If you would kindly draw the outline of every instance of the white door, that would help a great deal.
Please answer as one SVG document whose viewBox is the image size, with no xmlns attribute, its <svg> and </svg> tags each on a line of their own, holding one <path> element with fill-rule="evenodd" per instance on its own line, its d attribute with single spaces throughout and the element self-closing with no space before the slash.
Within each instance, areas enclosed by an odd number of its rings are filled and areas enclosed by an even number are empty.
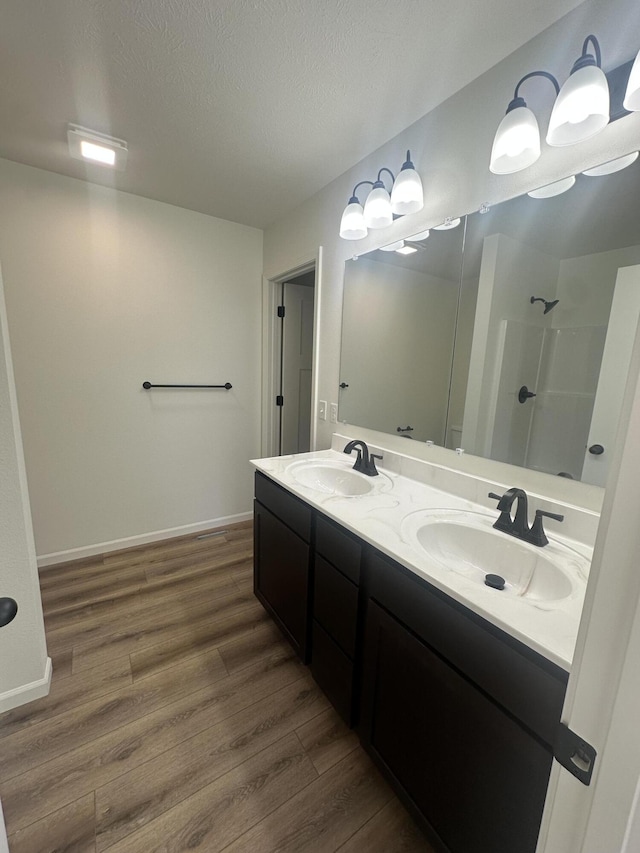
<svg viewBox="0 0 640 853">
<path fill-rule="evenodd" d="M 611 452 L 615 439 L 636 330 L 640 316 L 640 265 L 619 268 L 616 282 L 603 355 L 582 473 L 582 481 L 602 486 L 606 484 Z M 597 451 L 602 447 L 603 453 L 593 453 L 588 450 L 593 447 Z"/>
<path fill-rule="evenodd" d="M 48 693 L 51 674 L 51 661 L 47 658 L 42 610 L 25 470 L 2 282 L 0 277 L 0 598 L 12 599 L 19 606 L 15 618 L 0 627 L 0 713 L 22 704 Z"/>
<path fill-rule="evenodd" d="M 610 453 L 609 474 L 587 592 L 562 719 L 572 730 L 597 750 L 592 782 L 587 788 L 554 761 L 538 848 L 539 853 L 638 853 L 640 842 L 638 807 L 638 781 L 640 777 L 640 737 L 638 733 L 640 708 L 640 335 L 637 331 L 616 436 Z"/>
<path fill-rule="evenodd" d="M 1 802 L 0 803 L 0 853 L 10 853 L 8 843 Z"/>
<path fill-rule="evenodd" d="M 281 455 L 308 451 L 310 447 L 311 415 L 311 391 L 314 311 L 314 287 L 287 282 L 283 286 L 283 303 L 285 310 L 283 321 L 282 356 L 282 388 L 281 392 L 283 399 L 281 437 Z"/>
</svg>

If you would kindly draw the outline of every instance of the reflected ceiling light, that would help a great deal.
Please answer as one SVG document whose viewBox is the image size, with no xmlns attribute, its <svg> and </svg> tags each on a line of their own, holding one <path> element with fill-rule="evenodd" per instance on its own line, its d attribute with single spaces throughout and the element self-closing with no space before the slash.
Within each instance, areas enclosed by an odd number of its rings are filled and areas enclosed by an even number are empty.
<svg viewBox="0 0 640 853">
<path fill-rule="evenodd" d="M 418 248 L 414 246 L 408 245 L 404 245 L 404 246 L 395 250 L 397 254 L 408 255 L 418 252 Z"/>
<path fill-rule="evenodd" d="M 460 218 L 455 218 L 447 217 L 444 222 L 439 225 L 435 226 L 433 230 L 443 231 L 450 230 L 457 227 L 460 224 L 461 220 Z"/>
<path fill-rule="evenodd" d="M 571 176 L 529 192 L 527 193 L 531 198 L 540 199 L 550 198 L 561 194 L 569 190 L 574 185 L 576 180 L 575 176 Z"/>
<path fill-rule="evenodd" d="M 540 134 L 537 119 L 524 100 L 519 94 L 519 88 L 526 81 L 534 77 L 544 77 L 552 82 L 557 95 L 561 90 L 555 77 L 546 71 L 535 71 L 523 76 L 516 86 L 513 99 L 509 103 L 506 113 L 495 134 L 490 161 L 490 172 L 497 174 L 510 174 L 521 170 L 533 164 L 540 157 Z"/>
<path fill-rule="evenodd" d="M 640 111 L 640 50 L 636 57 L 630 73 L 623 102 L 623 107 L 629 111 Z"/>
<path fill-rule="evenodd" d="M 68 124 L 67 135 L 70 155 L 74 158 L 121 170 L 125 169 L 128 150 L 126 141 L 73 124 Z"/>
<path fill-rule="evenodd" d="M 392 223 L 394 215 L 401 216 L 420 211 L 424 205 L 422 182 L 410 158 L 410 150 L 397 178 L 393 174 L 388 168 L 384 167 L 379 170 L 376 181 L 361 181 L 355 187 L 342 216 L 340 228 L 340 236 L 345 239 L 361 239 L 367 235 L 369 228 L 375 229 L 387 227 Z M 371 187 L 363 208 L 356 193 L 365 184 Z M 392 186 L 390 193 L 382 180 L 383 173 L 387 173 L 391 177 Z"/>
<path fill-rule="evenodd" d="M 418 233 L 408 238 L 411 242 L 418 242 L 423 241 L 429 238 L 430 234 L 430 230 L 428 229 Z"/>
<path fill-rule="evenodd" d="M 625 168 L 637 160 L 640 152 L 636 151 L 635 152 L 599 165 L 593 168 L 584 171 L 582 174 L 589 176 L 603 176 L 612 174 Z"/>
<path fill-rule="evenodd" d="M 381 251 L 391 252 L 396 251 L 404 246 L 404 241 L 400 240 L 383 247 L 381 247 Z"/>
<path fill-rule="evenodd" d="M 574 64 L 569 77 L 563 85 L 556 99 L 551 116 L 546 141 L 550 146 L 562 146 L 571 145 L 593 137 L 609 123 L 610 113 L 610 98 L 608 81 L 601 67 L 601 53 L 597 38 L 590 34 L 584 41 L 581 55 Z M 593 46 L 594 54 L 586 52 L 590 41 Z"/>
</svg>

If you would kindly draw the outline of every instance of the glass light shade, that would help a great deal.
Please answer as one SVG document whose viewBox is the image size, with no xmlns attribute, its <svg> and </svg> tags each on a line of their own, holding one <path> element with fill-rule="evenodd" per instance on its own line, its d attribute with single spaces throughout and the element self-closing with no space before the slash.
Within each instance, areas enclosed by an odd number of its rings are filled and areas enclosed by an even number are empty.
<svg viewBox="0 0 640 853">
<path fill-rule="evenodd" d="M 420 211 L 424 205 L 423 189 L 421 179 L 416 170 L 412 168 L 403 168 L 398 175 L 394 182 L 391 194 L 391 208 L 393 213 L 399 215 L 406 215 Z"/>
<path fill-rule="evenodd" d="M 418 242 L 423 241 L 429 238 L 430 234 L 430 230 L 428 229 L 412 235 L 408 239 L 412 242 Z"/>
<path fill-rule="evenodd" d="M 627 85 L 627 89 L 622 106 L 631 112 L 635 112 L 640 109 L 640 49 L 633 64 Z"/>
<path fill-rule="evenodd" d="M 400 240 L 382 247 L 381 246 L 381 251 L 390 252 L 394 252 L 403 247 L 404 245 L 404 241 Z"/>
<path fill-rule="evenodd" d="M 366 226 L 373 229 L 382 228 L 391 225 L 393 220 L 391 202 L 389 194 L 384 187 L 374 187 L 369 194 L 365 203 L 364 210 L 364 221 Z"/>
<path fill-rule="evenodd" d="M 340 237 L 349 240 L 355 240 L 364 238 L 367 234 L 367 229 L 364 218 L 364 212 L 361 204 L 357 201 L 353 201 L 348 204 L 343 213 L 340 226 Z"/>
<path fill-rule="evenodd" d="M 637 160 L 640 152 L 637 151 L 632 153 L 605 163 L 584 171 L 583 174 L 589 176 L 603 176 L 612 174 L 625 168 Z"/>
<path fill-rule="evenodd" d="M 571 74 L 562 87 L 556 99 L 551 116 L 546 141 L 550 146 L 566 146 L 586 140 L 597 134 L 609 123 L 610 107 L 610 99 L 608 82 L 602 69 L 595 65 L 588 65 Z"/>
<path fill-rule="evenodd" d="M 570 176 L 535 190 L 528 192 L 528 194 L 531 198 L 540 199 L 550 198 L 561 194 L 569 190 L 574 185 L 576 180 L 575 176 Z"/>
<path fill-rule="evenodd" d="M 490 172 L 497 174 L 510 174 L 526 168 L 535 162 L 540 157 L 540 136 L 538 124 L 535 116 L 531 110 L 525 106 L 520 106 L 507 112 L 497 129 L 492 148 L 490 164 Z"/>
</svg>

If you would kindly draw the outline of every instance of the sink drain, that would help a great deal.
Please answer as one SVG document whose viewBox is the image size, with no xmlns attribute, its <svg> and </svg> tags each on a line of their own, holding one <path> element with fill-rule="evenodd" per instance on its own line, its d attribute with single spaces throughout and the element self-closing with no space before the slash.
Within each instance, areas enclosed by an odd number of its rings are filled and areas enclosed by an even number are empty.
<svg viewBox="0 0 640 853">
<path fill-rule="evenodd" d="M 505 589 L 505 580 L 502 576 L 495 574 L 487 574 L 485 577 L 484 584 L 494 589 L 501 590 Z"/>
</svg>

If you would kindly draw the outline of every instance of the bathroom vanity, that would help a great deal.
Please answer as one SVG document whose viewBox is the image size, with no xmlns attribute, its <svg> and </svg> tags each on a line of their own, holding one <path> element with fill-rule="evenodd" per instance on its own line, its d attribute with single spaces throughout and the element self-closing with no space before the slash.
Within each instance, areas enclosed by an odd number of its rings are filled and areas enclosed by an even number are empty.
<svg viewBox="0 0 640 853">
<path fill-rule="evenodd" d="M 445 569 L 440 556 L 426 557 L 416 544 L 415 529 L 421 530 L 421 511 L 446 523 L 457 513 L 481 525 L 498 516 L 486 507 L 384 468 L 377 478 L 351 472 L 354 459 L 334 451 L 255 461 L 255 592 L 343 718 L 358 731 L 363 745 L 436 846 L 452 853 L 533 853 L 536 845 L 588 569 L 589 547 L 576 543 L 575 561 L 564 564 L 570 587 L 550 587 L 546 599 L 529 574 L 526 590 L 511 576 L 504 591 L 489 589 L 471 575 Z M 398 454 L 385 453 L 385 462 L 400 471 L 403 463 Z M 508 553 L 511 537 L 502 537 Z"/>
</svg>

